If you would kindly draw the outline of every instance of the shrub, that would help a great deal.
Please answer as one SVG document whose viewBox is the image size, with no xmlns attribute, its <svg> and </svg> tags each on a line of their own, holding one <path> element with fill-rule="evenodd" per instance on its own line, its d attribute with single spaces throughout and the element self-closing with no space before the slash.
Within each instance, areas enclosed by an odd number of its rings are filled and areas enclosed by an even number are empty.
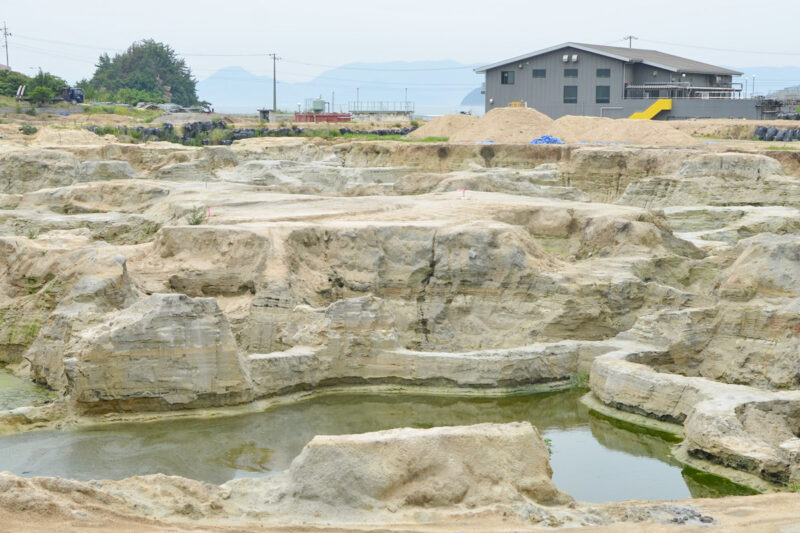
<svg viewBox="0 0 800 533">
<path fill-rule="evenodd" d="M 544 438 L 543 440 L 548 452 L 548 455 L 552 457 L 552 452 L 553 444 L 552 439 L 548 438 Z"/>
<path fill-rule="evenodd" d="M 38 131 L 37 128 L 29 124 L 24 124 L 24 125 L 20 127 L 20 132 L 24 135 L 32 135 L 36 133 Z"/>
<path fill-rule="evenodd" d="M 222 129 L 213 129 L 208 135 L 209 143 L 215 145 L 220 144 L 221 141 L 226 140 L 232 135 L 228 132 Z"/>
<path fill-rule="evenodd" d="M 583 388 L 588 387 L 589 381 L 589 371 L 581 371 L 571 376 L 570 379 L 571 385 L 574 387 Z"/>
<path fill-rule="evenodd" d="M 203 206 L 196 206 L 190 210 L 190 212 L 185 216 L 186 220 L 189 225 L 201 225 L 206 218 L 206 212 Z"/>
<path fill-rule="evenodd" d="M 29 97 L 30 101 L 34 104 L 39 105 L 52 102 L 54 97 L 54 93 L 52 89 L 46 86 L 37 86 L 30 92 Z"/>
<path fill-rule="evenodd" d="M 137 90 L 128 88 L 122 88 L 117 91 L 113 98 L 114 102 L 126 104 L 133 106 L 141 102 L 164 103 L 165 98 L 159 93 L 141 90 Z"/>
</svg>

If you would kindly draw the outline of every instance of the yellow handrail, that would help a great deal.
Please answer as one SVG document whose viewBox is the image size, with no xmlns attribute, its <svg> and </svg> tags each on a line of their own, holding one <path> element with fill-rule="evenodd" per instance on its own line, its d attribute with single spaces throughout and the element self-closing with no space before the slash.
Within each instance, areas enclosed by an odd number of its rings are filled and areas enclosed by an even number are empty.
<svg viewBox="0 0 800 533">
<path fill-rule="evenodd" d="M 643 111 L 633 113 L 629 118 L 631 119 L 650 120 L 657 116 L 660 112 L 670 110 L 672 109 L 672 99 L 658 99 L 645 110 Z"/>
</svg>

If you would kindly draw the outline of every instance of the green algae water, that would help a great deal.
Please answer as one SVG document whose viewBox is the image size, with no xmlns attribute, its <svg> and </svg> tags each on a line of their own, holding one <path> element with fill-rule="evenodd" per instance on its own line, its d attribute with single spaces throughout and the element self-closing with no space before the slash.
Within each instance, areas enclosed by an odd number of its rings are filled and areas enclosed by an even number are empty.
<svg viewBox="0 0 800 533">
<path fill-rule="evenodd" d="M 27 380 L 20 379 L 4 368 L 0 366 L 0 410 L 6 410 L 24 406 L 37 401 L 52 399 L 54 398 L 54 394 L 42 387 L 38 386 Z"/>
<path fill-rule="evenodd" d="M 578 400 L 585 390 L 501 398 L 443 397 L 402 395 L 340 394 L 321 396 L 255 413 L 219 418 L 197 418 L 130 424 L 115 424 L 69 430 L 38 432 L 0 437 L 0 469 L 27 476 L 42 475 L 83 479 L 118 478 L 159 472 L 219 483 L 238 477 L 272 475 L 287 468 L 291 461 L 315 435 L 358 433 L 398 427 L 423 428 L 493 422 L 529 421 L 538 428 L 551 447 L 555 485 L 578 499 L 591 502 L 620 501 L 630 499 L 677 499 L 740 493 L 741 488 L 714 477 L 686 472 L 669 454 L 671 443 L 656 435 L 632 431 L 592 414 Z"/>
</svg>

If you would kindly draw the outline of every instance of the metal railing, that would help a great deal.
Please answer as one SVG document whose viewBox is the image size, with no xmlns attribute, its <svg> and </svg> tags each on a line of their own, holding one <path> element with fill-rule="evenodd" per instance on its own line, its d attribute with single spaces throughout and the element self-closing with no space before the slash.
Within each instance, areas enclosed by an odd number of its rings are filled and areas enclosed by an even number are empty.
<svg viewBox="0 0 800 533">
<path fill-rule="evenodd" d="M 359 101 L 355 102 L 349 102 L 348 108 L 351 113 L 413 113 L 415 109 L 413 102 L 406 101 L 404 102 L 377 101 Z"/>
<path fill-rule="evenodd" d="M 667 98 L 675 100 L 740 100 L 745 99 L 729 95 L 719 96 L 710 96 L 706 97 L 698 96 L 676 96 L 662 97 L 640 96 L 635 96 L 627 95 L 622 99 L 629 100 L 652 100 L 654 101 L 663 98 Z"/>
</svg>

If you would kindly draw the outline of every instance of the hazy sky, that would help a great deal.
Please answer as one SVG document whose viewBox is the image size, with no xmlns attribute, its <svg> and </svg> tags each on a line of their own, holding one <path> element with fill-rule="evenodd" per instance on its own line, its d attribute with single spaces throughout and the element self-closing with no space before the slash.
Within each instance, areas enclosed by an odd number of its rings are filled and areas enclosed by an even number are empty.
<svg viewBox="0 0 800 533">
<path fill-rule="evenodd" d="M 443 2 L 428 0 L 383 1 L 351 0 L 316 1 L 188 0 L 169 1 L 61 0 L 0 0 L 0 19 L 8 23 L 10 63 L 14 70 L 33 73 L 38 66 L 72 81 L 92 75 L 97 56 L 105 50 L 112 54 L 145 37 L 165 42 L 184 55 L 198 80 L 206 77 L 219 68 L 237 64 L 257 74 L 271 74 L 271 64 L 267 57 L 207 57 L 199 54 L 264 54 L 275 51 L 286 59 L 279 64 L 279 80 L 304 81 L 326 68 L 300 64 L 337 65 L 360 61 L 421 60 L 453 59 L 464 63 L 491 62 L 568 41 L 623 45 L 622 37 L 632 34 L 641 38 L 633 46 L 656 49 L 730 67 L 767 66 L 800 66 L 800 0 L 686 0 L 656 1 L 629 0 L 513 1 L 508 0 Z"/>
</svg>

